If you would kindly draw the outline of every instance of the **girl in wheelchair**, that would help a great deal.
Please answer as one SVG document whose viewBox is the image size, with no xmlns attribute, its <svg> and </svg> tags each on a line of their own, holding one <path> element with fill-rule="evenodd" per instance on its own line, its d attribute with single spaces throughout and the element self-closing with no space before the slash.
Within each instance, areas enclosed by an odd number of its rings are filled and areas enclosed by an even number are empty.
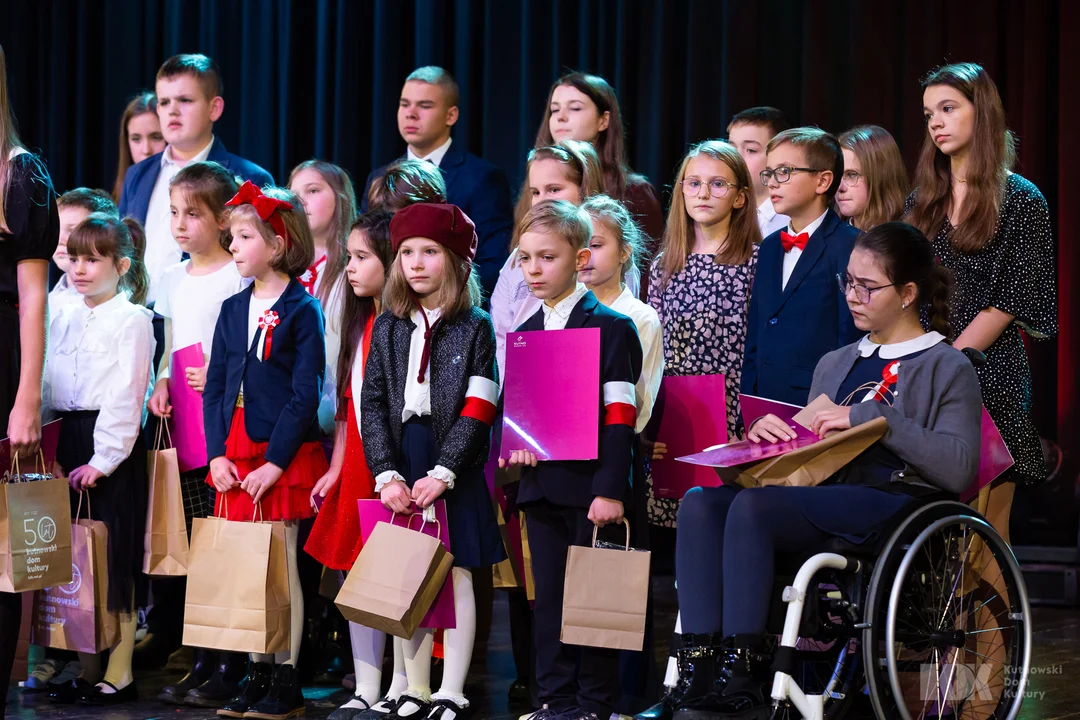
<svg viewBox="0 0 1080 720">
<path fill-rule="evenodd" d="M 872 541 L 893 517 L 909 511 L 929 496 L 955 496 L 966 488 L 979 469 L 981 400 L 977 374 L 964 354 L 948 345 L 951 278 L 949 271 L 937 265 L 931 244 L 918 230 L 904 223 L 891 221 L 859 236 L 845 274 L 837 278 L 857 327 L 868 333 L 862 340 L 826 355 L 817 365 L 810 394 L 812 400 L 823 394 L 837 404 L 814 415 L 811 429 L 821 436 L 884 416 L 888 426 L 883 438 L 817 487 L 697 488 L 685 495 L 678 517 L 676 572 L 684 641 L 682 697 L 674 717 L 686 720 L 721 718 L 769 718 L 771 702 L 766 684 L 772 677 L 764 650 L 766 624 L 773 587 L 775 554 L 808 551 L 835 537 L 857 544 Z M 781 442 L 794 436 L 791 426 L 771 414 L 752 422 L 747 438 L 758 443 Z M 929 317 L 930 333 L 924 330 L 919 316 Z"/>
</svg>

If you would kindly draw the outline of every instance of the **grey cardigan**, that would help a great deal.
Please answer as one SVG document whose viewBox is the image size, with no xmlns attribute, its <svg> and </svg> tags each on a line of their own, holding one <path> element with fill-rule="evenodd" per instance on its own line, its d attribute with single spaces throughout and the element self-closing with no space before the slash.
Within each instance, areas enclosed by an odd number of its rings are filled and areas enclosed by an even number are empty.
<svg viewBox="0 0 1080 720">
<path fill-rule="evenodd" d="M 906 360 L 902 358 L 892 407 L 880 402 L 863 402 L 852 405 L 850 419 L 853 426 L 882 416 L 888 421 L 888 428 L 880 442 L 907 464 L 907 469 L 894 474 L 893 481 L 932 486 L 956 494 L 966 489 L 977 474 L 981 449 L 981 393 L 976 371 L 964 354 L 942 341 L 920 355 Z M 832 400 L 859 355 L 859 342 L 828 353 L 817 363 L 809 396 L 811 400 L 824 393 Z"/>
</svg>

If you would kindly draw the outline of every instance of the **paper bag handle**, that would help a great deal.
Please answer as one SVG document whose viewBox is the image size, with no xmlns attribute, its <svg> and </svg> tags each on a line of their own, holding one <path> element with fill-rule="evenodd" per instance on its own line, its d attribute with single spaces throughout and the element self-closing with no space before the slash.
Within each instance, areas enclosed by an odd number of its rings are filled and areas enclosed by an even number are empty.
<svg viewBox="0 0 1080 720">
<path fill-rule="evenodd" d="M 153 450 L 155 451 L 159 450 L 168 449 L 174 447 L 171 437 L 171 432 L 168 426 L 168 420 L 160 417 Z M 166 446 L 162 441 L 167 438 L 168 445 Z"/>
<path fill-rule="evenodd" d="M 220 518 L 226 518 L 228 514 L 228 509 L 227 492 L 223 492 L 217 491 L 217 505 L 223 508 L 224 512 L 220 514 L 215 511 L 215 515 Z M 264 521 L 260 502 L 256 503 L 256 508 L 258 512 L 258 518 L 256 519 L 254 512 L 251 522 L 262 522 Z"/>
<path fill-rule="evenodd" d="M 87 519 L 92 520 L 92 513 L 89 494 L 86 490 L 79 490 L 79 500 L 76 513 L 74 520 L 77 522 L 80 516 L 83 498 L 85 496 L 88 510 Z"/>
<path fill-rule="evenodd" d="M 839 406 L 849 406 L 856 394 L 862 391 L 878 391 L 878 386 L 882 383 L 873 381 L 869 381 L 864 383 L 851 392 L 843 401 L 839 403 Z M 881 388 L 884 392 L 883 396 L 880 401 L 891 407 L 893 403 L 892 398 L 895 392 L 887 388 Z"/>
<path fill-rule="evenodd" d="M 630 526 L 629 521 L 625 518 L 623 518 L 622 523 L 624 524 L 626 532 L 626 539 L 625 550 L 630 551 Z M 592 543 L 592 547 L 596 548 L 597 540 L 597 534 L 600 526 L 594 524 Z"/>
<path fill-rule="evenodd" d="M 390 524 L 395 524 L 394 521 L 399 515 L 408 518 L 406 528 L 411 530 L 411 523 L 413 518 L 418 516 L 422 518 L 421 526 L 417 531 L 422 533 L 424 525 L 431 523 L 436 526 L 436 537 L 441 536 L 441 524 L 435 516 L 434 509 L 434 503 L 419 513 L 414 512 L 405 514 L 393 513 L 391 519 Z"/>
<path fill-rule="evenodd" d="M 9 482 L 12 477 L 16 478 L 21 477 L 21 471 L 18 453 L 12 453 L 11 466 L 9 476 L 4 478 L 3 482 Z M 43 452 L 39 446 L 36 458 L 40 463 L 42 474 L 47 474 L 48 470 L 44 458 Z"/>
</svg>

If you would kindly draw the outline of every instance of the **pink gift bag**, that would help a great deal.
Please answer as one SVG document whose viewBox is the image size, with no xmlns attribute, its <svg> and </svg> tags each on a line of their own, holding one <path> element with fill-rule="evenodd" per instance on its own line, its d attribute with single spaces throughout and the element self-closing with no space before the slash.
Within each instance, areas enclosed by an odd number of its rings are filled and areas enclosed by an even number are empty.
<svg viewBox="0 0 1080 720">
<path fill-rule="evenodd" d="M 170 376 L 168 381 L 169 401 L 172 406 L 171 434 L 177 454 L 179 472 L 186 472 L 204 467 L 208 465 L 204 424 L 202 395 L 191 388 L 186 379 L 186 370 L 191 367 L 203 367 L 206 363 L 201 342 L 172 352 L 170 364 Z"/>
<path fill-rule="evenodd" d="M 420 624 L 420 628 L 439 629 L 455 629 L 456 623 L 453 584 L 453 573 L 451 572 L 431 608 Z M 362 543 L 366 542 L 377 523 L 382 522 L 390 523 L 394 514 L 377 499 L 360 499 L 358 505 Z M 411 526 L 422 532 L 433 535 L 435 528 L 439 528 L 438 538 L 447 549 L 451 551 L 445 501 L 439 500 L 434 504 L 437 524 L 425 524 L 419 529 L 415 520 Z M 417 507 L 416 512 L 421 512 Z"/>
</svg>

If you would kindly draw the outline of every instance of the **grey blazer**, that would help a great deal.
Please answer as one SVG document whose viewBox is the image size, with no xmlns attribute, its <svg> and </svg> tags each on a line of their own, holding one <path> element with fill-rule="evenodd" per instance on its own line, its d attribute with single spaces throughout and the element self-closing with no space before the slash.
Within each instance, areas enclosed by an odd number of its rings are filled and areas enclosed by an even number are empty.
<svg viewBox="0 0 1080 720">
<path fill-rule="evenodd" d="M 981 392 L 976 371 L 964 354 L 942 341 L 917 357 L 902 360 L 892 407 L 880 402 L 863 402 L 852 405 L 850 419 L 853 426 L 882 416 L 888 421 L 888 428 L 880 442 L 907 464 L 907 469 L 894 474 L 893 480 L 931 486 L 957 494 L 967 488 L 977 473 L 981 448 Z M 859 355 L 858 342 L 826 354 L 817 364 L 809 396 L 812 400 L 825 393 L 832 400 Z"/>
</svg>

